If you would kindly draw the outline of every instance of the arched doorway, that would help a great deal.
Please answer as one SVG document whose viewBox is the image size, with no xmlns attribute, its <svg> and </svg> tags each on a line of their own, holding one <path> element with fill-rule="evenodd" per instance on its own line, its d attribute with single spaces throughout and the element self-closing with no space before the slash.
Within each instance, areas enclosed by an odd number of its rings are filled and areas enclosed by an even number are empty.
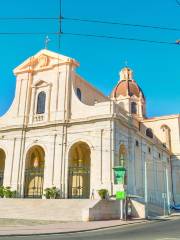
<svg viewBox="0 0 180 240">
<path fill-rule="evenodd" d="M 0 186 L 4 185 L 3 184 L 4 175 L 5 161 L 6 156 L 4 150 L 2 149 L 0 149 Z"/>
<path fill-rule="evenodd" d="M 39 146 L 33 146 L 28 152 L 26 158 L 25 173 L 24 192 L 24 197 L 27 198 L 41 198 L 43 194 L 43 190 L 44 174 L 44 170 L 45 154 L 43 149 Z"/>
<path fill-rule="evenodd" d="M 71 148 L 69 152 L 69 157 L 68 178 L 68 197 L 71 198 L 89 198 L 90 192 L 90 162 L 91 162 L 90 158 L 90 154 L 91 152 L 89 146 L 84 142 L 79 142 L 74 144 Z"/>
</svg>

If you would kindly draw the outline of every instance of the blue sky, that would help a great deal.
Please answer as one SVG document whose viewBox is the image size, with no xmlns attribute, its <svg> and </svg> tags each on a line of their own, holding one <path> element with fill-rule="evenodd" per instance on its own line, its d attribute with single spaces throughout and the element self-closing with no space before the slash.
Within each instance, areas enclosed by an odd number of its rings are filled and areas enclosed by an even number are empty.
<svg viewBox="0 0 180 240">
<path fill-rule="evenodd" d="M 76 71 L 108 96 L 119 79 L 118 73 L 120 69 L 124 67 L 126 61 L 133 70 L 135 79 L 143 90 L 147 100 L 147 106 L 148 116 L 156 116 L 180 113 L 180 45 L 151 44 L 147 43 L 132 41 L 109 39 L 92 38 L 64 35 L 61 36 L 60 49 L 58 46 L 58 36 L 49 34 L 51 41 L 49 44 L 49 49 L 74 58 L 80 62 L 80 68 Z M 64 17 L 92 19 L 110 21 L 115 21 L 126 23 L 163 26 L 180 28 L 180 7 L 175 0 L 153 0 L 149 1 L 139 0 L 62 0 L 62 12 Z M 14 68 L 27 58 L 44 48 L 44 43 L 45 35 L 0 35 L 0 115 L 4 114 L 8 109 L 12 102 L 14 96 L 16 80 L 12 72 Z M 127 27 L 119 25 L 107 25 L 63 20 L 62 25 L 63 32 L 112 35 L 120 37 L 148 39 L 151 40 L 175 42 L 180 36 L 180 32 L 163 30 L 139 28 L 135 27 Z M 0 17 L 59 17 L 59 0 L 33 0 L 29 1 L 19 0 L 1 0 Z M 58 20 L 0 20 L 0 32 L 58 32 Z"/>
</svg>

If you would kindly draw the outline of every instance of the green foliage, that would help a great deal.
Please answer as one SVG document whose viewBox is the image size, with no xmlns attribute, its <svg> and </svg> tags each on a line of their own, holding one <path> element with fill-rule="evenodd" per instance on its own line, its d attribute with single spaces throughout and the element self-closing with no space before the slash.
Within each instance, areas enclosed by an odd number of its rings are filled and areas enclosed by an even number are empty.
<svg viewBox="0 0 180 240">
<path fill-rule="evenodd" d="M 59 195 L 59 190 L 54 186 L 50 188 L 47 188 L 43 191 L 45 192 L 44 195 L 46 198 L 47 199 L 56 199 Z"/>
<path fill-rule="evenodd" d="M 0 186 L 0 197 L 3 198 L 4 196 L 4 186 Z"/>
<path fill-rule="evenodd" d="M 106 199 L 108 194 L 108 190 L 106 189 L 101 189 L 97 191 L 99 192 L 98 193 L 101 198 L 102 199 Z"/>
<path fill-rule="evenodd" d="M 10 189 L 12 188 L 10 186 L 4 187 L 5 186 L 0 186 L 0 197 L 4 198 L 2 197 L 9 198 L 15 198 L 16 196 L 16 191 Z"/>
</svg>

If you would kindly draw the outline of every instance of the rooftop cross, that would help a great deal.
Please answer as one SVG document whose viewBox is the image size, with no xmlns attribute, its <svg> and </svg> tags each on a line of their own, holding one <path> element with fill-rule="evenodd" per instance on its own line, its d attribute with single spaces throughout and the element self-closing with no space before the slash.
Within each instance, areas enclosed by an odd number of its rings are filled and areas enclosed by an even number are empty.
<svg viewBox="0 0 180 240">
<path fill-rule="evenodd" d="M 48 47 L 48 43 L 51 41 L 48 36 L 46 36 L 45 41 L 45 49 L 49 48 Z"/>
</svg>

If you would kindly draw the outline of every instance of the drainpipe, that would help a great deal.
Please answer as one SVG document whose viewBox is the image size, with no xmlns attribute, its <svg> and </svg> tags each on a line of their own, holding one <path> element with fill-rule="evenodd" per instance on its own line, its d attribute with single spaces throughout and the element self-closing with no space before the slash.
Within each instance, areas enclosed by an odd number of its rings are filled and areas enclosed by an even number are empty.
<svg viewBox="0 0 180 240">
<path fill-rule="evenodd" d="M 111 195 L 113 195 L 113 174 L 114 158 L 114 145 L 115 141 L 114 136 L 114 131 L 115 127 L 113 126 L 115 125 L 114 122 L 114 109 L 113 105 L 114 107 L 113 101 L 110 100 L 110 112 L 111 116 L 110 123 L 110 173 L 111 189 Z"/>
<path fill-rule="evenodd" d="M 168 170 L 168 166 L 166 163 L 165 168 L 166 182 L 166 186 L 167 190 L 166 188 L 167 194 L 167 203 L 168 213 L 170 216 L 170 203 L 169 188 L 169 183 Z"/>
<path fill-rule="evenodd" d="M 170 166 L 171 180 L 172 194 L 172 196 L 173 204 L 176 205 L 174 194 L 174 184 L 173 180 L 174 182 L 173 177 L 173 172 L 172 167 L 171 156 L 169 162 L 170 160 Z"/>
</svg>

